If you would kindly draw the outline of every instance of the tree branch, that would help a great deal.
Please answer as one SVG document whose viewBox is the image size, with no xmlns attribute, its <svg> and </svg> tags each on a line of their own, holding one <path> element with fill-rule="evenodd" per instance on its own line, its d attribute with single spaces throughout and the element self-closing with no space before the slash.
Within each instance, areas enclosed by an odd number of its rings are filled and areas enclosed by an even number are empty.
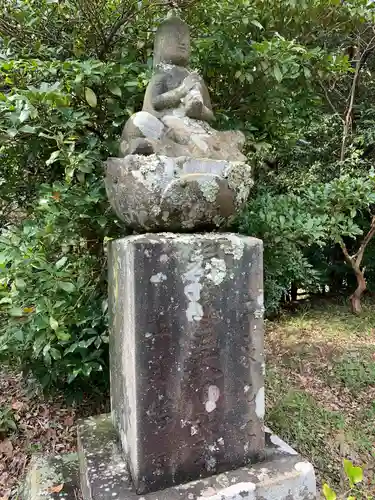
<svg viewBox="0 0 375 500">
<path fill-rule="evenodd" d="M 319 82 L 321 87 L 323 90 L 325 94 L 326 99 L 332 110 L 335 116 L 336 115 L 339 117 L 343 124 L 345 123 L 345 121 L 335 107 L 332 102 L 328 94 L 328 92 L 327 90 L 322 83 L 323 82 Z"/>
<path fill-rule="evenodd" d="M 115 23 L 113 24 L 111 29 L 108 35 L 104 41 L 103 45 L 98 55 L 99 59 L 103 58 L 110 48 L 113 41 L 118 31 L 122 28 L 124 24 L 129 23 L 135 16 L 137 12 L 135 2 L 132 6 L 133 8 L 133 12 L 129 6 L 128 8 L 126 0 L 123 0 L 123 7 L 122 12 Z"/>
<path fill-rule="evenodd" d="M 374 50 L 375 46 L 373 44 L 375 40 L 375 35 L 368 43 L 359 58 L 359 48 L 357 54 L 356 66 L 352 84 L 349 96 L 350 96 L 348 108 L 345 114 L 344 121 L 342 142 L 341 149 L 340 157 L 340 161 L 344 161 L 345 157 L 346 147 L 347 138 L 348 138 L 352 122 L 352 116 L 356 92 L 360 71 L 370 52 Z"/>
<path fill-rule="evenodd" d="M 352 267 L 353 267 L 353 263 L 352 258 L 349 253 L 344 242 L 341 240 L 339 243 L 341 248 L 344 255 L 345 261 Z"/>
<path fill-rule="evenodd" d="M 370 229 L 365 237 L 361 243 L 360 247 L 357 253 L 352 257 L 358 266 L 360 266 L 362 261 L 365 250 L 367 246 L 375 234 L 375 216 L 373 216 L 372 219 Z"/>
</svg>

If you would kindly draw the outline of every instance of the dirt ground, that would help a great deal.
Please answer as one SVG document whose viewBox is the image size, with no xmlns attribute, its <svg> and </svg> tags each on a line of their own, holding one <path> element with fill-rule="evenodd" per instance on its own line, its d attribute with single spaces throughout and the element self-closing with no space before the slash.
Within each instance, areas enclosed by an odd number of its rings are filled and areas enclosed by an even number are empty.
<svg viewBox="0 0 375 500">
<path fill-rule="evenodd" d="M 19 485 L 26 471 L 29 460 L 32 454 L 38 452 L 45 454 L 55 454 L 76 451 L 76 421 L 81 418 L 108 411 L 109 407 L 108 394 L 104 399 L 84 394 L 79 402 L 69 403 L 64 395 L 56 395 L 45 398 L 37 383 L 27 377 L 23 377 L 21 373 L 14 368 L 3 366 L 0 370 L 0 500 L 14 500 L 18 498 Z"/>
<path fill-rule="evenodd" d="M 320 301 L 301 308 L 293 314 L 284 315 L 274 322 L 266 322 L 267 384 L 267 413 L 268 425 L 314 464 L 320 486 L 326 482 L 337 492 L 339 498 L 345 498 L 349 488 L 343 467 L 343 459 L 351 460 L 355 466 L 363 466 L 365 478 L 355 493 L 357 499 L 366 499 L 375 494 L 375 303 L 366 302 L 362 316 L 357 317 L 349 313 L 347 301 L 334 302 Z"/>
</svg>

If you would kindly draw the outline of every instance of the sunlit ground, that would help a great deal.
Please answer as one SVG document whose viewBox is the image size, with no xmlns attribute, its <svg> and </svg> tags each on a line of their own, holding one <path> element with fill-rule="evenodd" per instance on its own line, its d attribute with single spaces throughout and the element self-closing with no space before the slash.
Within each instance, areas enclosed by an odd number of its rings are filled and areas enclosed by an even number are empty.
<svg viewBox="0 0 375 500">
<path fill-rule="evenodd" d="M 266 321 L 267 383 L 267 420 L 270 427 L 303 455 L 313 462 L 317 472 L 319 483 L 327 482 L 342 494 L 347 488 L 343 473 L 342 460 L 346 458 L 365 467 L 365 488 L 368 493 L 375 494 L 375 300 L 366 300 L 361 317 L 354 317 L 350 312 L 346 301 L 320 301 L 300 308 L 297 312 L 283 315 L 275 321 Z"/>
</svg>

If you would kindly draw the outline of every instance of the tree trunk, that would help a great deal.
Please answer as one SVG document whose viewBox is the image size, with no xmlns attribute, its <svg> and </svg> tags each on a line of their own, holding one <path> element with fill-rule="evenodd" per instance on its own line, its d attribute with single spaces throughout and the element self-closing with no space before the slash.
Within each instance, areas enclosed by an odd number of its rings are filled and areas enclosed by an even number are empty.
<svg viewBox="0 0 375 500">
<path fill-rule="evenodd" d="M 298 287 L 296 283 L 292 281 L 290 294 L 291 300 L 292 302 L 296 302 L 298 298 Z"/>
<path fill-rule="evenodd" d="M 354 270 L 357 281 L 357 287 L 355 291 L 350 298 L 351 305 L 351 309 L 354 314 L 358 314 L 362 311 L 361 304 L 361 299 L 363 294 L 366 290 L 367 286 L 363 271 L 361 271 L 359 267 L 355 267 Z"/>
</svg>

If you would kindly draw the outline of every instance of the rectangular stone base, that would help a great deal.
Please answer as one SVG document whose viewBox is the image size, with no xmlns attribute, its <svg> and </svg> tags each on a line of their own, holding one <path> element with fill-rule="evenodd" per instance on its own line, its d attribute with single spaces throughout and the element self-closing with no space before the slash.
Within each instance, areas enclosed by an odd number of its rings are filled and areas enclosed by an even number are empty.
<svg viewBox="0 0 375 500">
<path fill-rule="evenodd" d="M 314 470 L 311 464 L 305 461 L 291 448 L 267 430 L 266 435 L 267 440 L 266 453 L 263 462 L 214 476 L 145 495 L 137 495 L 133 490 L 126 465 L 119 454 L 114 428 L 108 415 L 85 420 L 79 427 L 79 453 L 45 457 L 35 456 L 31 463 L 21 496 L 22 500 L 108 500 L 313 500 L 317 499 Z M 80 473 L 81 479 L 81 492 L 78 478 Z"/>
<path fill-rule="evenodd" d="M 266 431 L 267 445 L 262 462 L 207 478 L 187 483 L 156 492 L 143 495 L 137 495 L 132 487 L 127 465 L 121 457 L 117 444 L 116 433 L 109 415 L 104 415 L 83 421 L 79 426 L 79 455 L 81 484 L 83 500 L 245 500 L 316 500 L 316 485 L 313 467 L 309 462 L 305 461 L 291 448 L 280 439 Z"/>
<path fill-rule="evenodd" d="M 111 389 L 111 407 L 113 420 L 137 493 L 144 494 L 240 467 L 256 459 L 264 450 L 263 416 L 264 412 L 263 301 L 262 242 L 257 239 L 229 233 L 179 234 L 163 233 L 131 236 L 112 241 L 108 249 Z"/>
</svg>

